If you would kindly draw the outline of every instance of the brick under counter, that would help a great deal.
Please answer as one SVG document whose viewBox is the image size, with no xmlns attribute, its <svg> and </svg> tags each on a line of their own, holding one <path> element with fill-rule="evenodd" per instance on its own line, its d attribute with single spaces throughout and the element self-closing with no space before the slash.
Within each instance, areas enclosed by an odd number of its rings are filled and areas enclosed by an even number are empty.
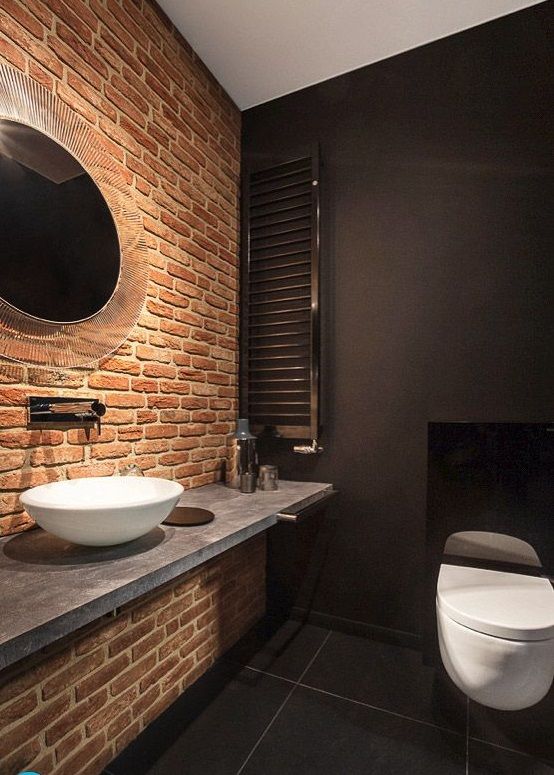
<svg viewBox="0 0 554 775">
<path fill-rule="evenodd" d="M 243 494 L 219 483 L 186 491 L 180 503 L 212 510 L 215 520 L 199 527 L 178 528 L 162 525 L 134 542 L 113 547 L 78 547 L 39 530 L 0 539 L 0 660 L 0 673 L 0 775 L 14 775 L 29 766 L 44 775 L 94 775 L 225 651 L 263 614 L 265 606 L 265 531 L 276 524 L 280 511 L 300 511 L 325 502 L 334 493 L 330 483 L 281 481 L 277 491 Z M 106 615 L 115 610 L 119 613 L 114 619 Z"/>
<path fill-rule="evenodd" d="M 66 637 L 39 653 L 23 659 L 0 673 L 0 775 L 14 775 L 24 769 L 35 769 L 43 775 L 95 775 L 203 673 L 263 615 L 265 606 L 265 532 L 230 549 L 143 597 L 124 606 L 115 618 L 105 617 Z"/>
</svg>

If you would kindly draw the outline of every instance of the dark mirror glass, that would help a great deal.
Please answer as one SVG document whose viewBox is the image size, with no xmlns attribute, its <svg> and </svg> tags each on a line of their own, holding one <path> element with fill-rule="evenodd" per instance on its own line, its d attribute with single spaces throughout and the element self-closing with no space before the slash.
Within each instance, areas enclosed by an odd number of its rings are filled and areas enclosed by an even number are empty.
<svg viewBox="0 0 554 775">
<path fill-rule="evenodd" d="M 110 299 L 117 285 L 120 271 L 120 251 L 117 231 L 110 211 L 96 184 L 77 161 L 60 145 L 46 135 L 26 125 L 7 120 L 0 120 L 0 297 L 24 313 L 49 321 L 64 323 L 76 322 L 90 317 L 101 310 Z"/>
</svg>

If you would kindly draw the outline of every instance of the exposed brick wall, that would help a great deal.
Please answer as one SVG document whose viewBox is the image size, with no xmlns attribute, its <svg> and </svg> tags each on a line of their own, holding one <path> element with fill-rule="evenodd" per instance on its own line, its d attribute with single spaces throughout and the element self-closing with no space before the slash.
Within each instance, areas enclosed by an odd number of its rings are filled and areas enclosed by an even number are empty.
<svg viewBox="0 0 554 775">
<path fill-rule="evenodd" d="M 0 7 L 0 59 L 20 69 L 70 104 L 97 132 L 109 153 L 118 161 L 141 210 L 149 251 L 150 279 L 148 297 L 141 320 L 119 351 L 93 368 L 62 372 L 21 366 L 0 360 L 0 534 L 26 529 L 30 520 L 20 509 L 17 496 L 23 488 L 63 478 L 112 474 L 119 462 L 132 459 L 148 474 L 177 479 L 187 487 L 215 481 L 228 454 L 226 436 L 232 429 L 236 410 L 237 330 L 237 231 L 240 113 L 185 41 L 151 0 L 2 0 Z M 109 406 L 100 437 L 87 443 L 82 431 L 27 432 L 24 404 L 28 394 L 96 395 Z"/>
<path fill-rule="evenodd" d="M 264 606 L 265 562 L 265 538 L 262 534 L 225 553 L 139 601 L 125 607 L 115 619 L 105 618 L 57 644 L 38 656 L 28 658 L 0 674 L 0 775 L 13 775 L 25 769 L 34 769 L 44 775 L 95 775 L 191 684 L 262 615 Z"/>
</svg>

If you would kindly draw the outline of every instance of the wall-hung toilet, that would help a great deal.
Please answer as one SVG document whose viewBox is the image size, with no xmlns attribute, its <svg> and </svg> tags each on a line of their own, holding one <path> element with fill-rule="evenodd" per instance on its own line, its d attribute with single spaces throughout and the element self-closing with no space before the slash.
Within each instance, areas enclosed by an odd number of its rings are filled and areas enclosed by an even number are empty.
<svg viewBox="0 0 554 775">
<path fill-rule="evenodd" d="M 519 710 L 536 704 L 548 693 L 554 677 L 554 589 L 548 579 L 533 575 L 450 564 L 443 561 L 438 577 L 436 607 L 439 644 L 442 660 L 451 679 L 470 698 L 484 705 L 501 710 Z"/>
</svg>

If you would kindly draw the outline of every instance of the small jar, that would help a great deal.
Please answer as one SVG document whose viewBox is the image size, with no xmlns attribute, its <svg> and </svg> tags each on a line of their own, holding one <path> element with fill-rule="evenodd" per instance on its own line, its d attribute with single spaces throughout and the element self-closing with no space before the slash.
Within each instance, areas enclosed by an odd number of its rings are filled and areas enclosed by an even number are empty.
<svg viewBox="0 0 554 775">
<path fill-rule="evenodd" d="M 258 478 L 258 485 L 260 490 L 267 491 L 273 491 L 278 489 L 278 470 L 277 466 L 271 465 L 262 465 L 259 467 Z"/>
</svg>

